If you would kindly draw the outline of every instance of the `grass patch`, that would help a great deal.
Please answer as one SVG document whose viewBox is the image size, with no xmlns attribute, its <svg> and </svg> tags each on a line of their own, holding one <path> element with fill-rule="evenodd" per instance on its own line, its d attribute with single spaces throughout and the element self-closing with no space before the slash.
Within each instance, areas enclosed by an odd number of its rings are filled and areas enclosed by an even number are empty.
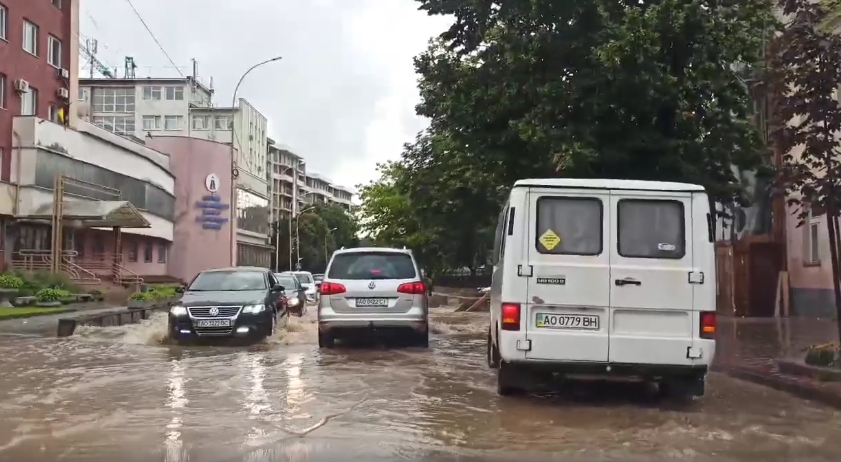
<svg viewBox="0 0 841 462">
<path fill-rule="evenodd" d="M 67 311 L 67 308 L 61 307 L 20 307 L 4 308 L 0 307 L 0 320 L 8 318 L 15 318 L 29 316 L 50 314 L 59 313 Z"/>
</svg>

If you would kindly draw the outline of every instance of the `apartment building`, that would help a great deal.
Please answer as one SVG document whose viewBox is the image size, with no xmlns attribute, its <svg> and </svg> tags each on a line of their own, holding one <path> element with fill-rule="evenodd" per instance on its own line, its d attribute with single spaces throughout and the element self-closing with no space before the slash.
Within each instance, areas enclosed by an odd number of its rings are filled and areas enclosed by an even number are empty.
<svg viewBox="0 0 841 462">
<path fill-rule="evenodd" d="M 267 142 L 268 151 L 266 177 L 270 187 L 271 205 L 271 221 L 295 215 L 309 206 L 322 203 L 339 205 L 350 211 L 353 206 L 352 200 L 353 192 L 348 188 L 334 184 L 324 177 L 316 173 L 308 173 L 305 159 L 301 156 L 294 153 L 290 147 L 277 143 L 269 138 Z"/>
<path fill-rule="evenodd" d="M 12 158 L 13 118 L 20 116 L 32 116 L 58 123 L 60 111 L 67 113 L 71 95 L 77 91 L 78 60 L 79 0 L 0 0 L 0 181 L 10 181 Z M 75 126 L 75 117 L 69 113 L 69 125 Z"/>
</svg>

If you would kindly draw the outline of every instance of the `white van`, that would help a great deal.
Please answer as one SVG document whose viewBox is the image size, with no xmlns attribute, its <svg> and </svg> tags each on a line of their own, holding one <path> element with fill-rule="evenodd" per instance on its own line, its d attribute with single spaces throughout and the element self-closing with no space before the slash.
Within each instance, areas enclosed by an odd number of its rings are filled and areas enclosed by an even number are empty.
<svg viewBox="0 0 841 462">
<path fill-rule="evenodd" d="M 715 354 L 716 288 L 713 221 L 705 188 L 690 184 L 648 181 L 593 179 L 527 179 L 516 182 L 501 213 L 496 234 L 487 353 L 489 366 L 498 370 L 498 393 L 503 396 L 528 389 L 531 381 L 558 373 L 567 376 L 621 376 L 658 383 L 662 392 L 679 397 L 703 396 L 707 372 Z"/>
</svg>

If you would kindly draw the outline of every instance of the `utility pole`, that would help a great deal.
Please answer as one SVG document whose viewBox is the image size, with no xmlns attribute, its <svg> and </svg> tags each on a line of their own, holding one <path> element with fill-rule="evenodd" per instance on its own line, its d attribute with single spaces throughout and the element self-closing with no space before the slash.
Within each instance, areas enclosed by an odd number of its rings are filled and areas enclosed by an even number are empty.
<svg viewBox="0 0 841 462">
<path fill-rule="evenodd" d="M 288 221 L 289 233 L 289 271 L 293 271 L 292 260 L 292 246 L 293 242 L 292 231 L 292 221 L 296 216 L 298 205 L 298 171 L 300 164 L 300 159 L 295 158 L 292 168 L 293 184 L 293 197 L 290 216 Z"/>
</svg>

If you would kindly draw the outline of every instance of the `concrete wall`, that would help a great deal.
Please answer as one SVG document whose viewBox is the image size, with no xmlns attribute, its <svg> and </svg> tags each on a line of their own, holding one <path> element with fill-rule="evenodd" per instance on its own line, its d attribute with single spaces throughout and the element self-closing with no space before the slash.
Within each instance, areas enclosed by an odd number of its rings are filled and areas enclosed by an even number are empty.
<svg viewBox="0 0 841 462">
<path fill-rule="evenodd" d="M 229 146 L 211 141 L 185 137 L 155 137 L 149 141 L 149 146 L 169 154 L 173 171 L 177 178 L 175 187 L 176 193 L 176 220 L 174 228 L 174 242 L 169 260 L 169 274 L 185 280 L 190 280 L 200 271 L 217 267 L 222 267 L 235 264 L 232 260 L 231 222 L 223 223 L 219 229 L 204 229 L 197 219 L 202 216 L 202 210 L 196 207 L 196 202 L 202 202 L 202 198 L 212 194 L 205 188 L 205 181 L 208 175 L 215 174 L 221 179 L 217 195 L 221 203 L 230 205 L 231 190 Z M 231 220 L 230 208 L 222 212 L 220 216 Z"/>
<path fill-rule="evenodd" d="M 786 217 L 788 266 L 791 290 L 791 304 L 793 312 L 801 316 L 824 317 L 834 315 L 835 309 L 829 243 L 826 221 L 826 215 L 815 217 L 809 221 L 818 225 L 818 246 L 819 262 L 811 262 L 807 255 L 809 235 L 809 225 L 798 226 L 799 220 L 796 215 L 797 209 L 790 206 Z"/>
</svg>

